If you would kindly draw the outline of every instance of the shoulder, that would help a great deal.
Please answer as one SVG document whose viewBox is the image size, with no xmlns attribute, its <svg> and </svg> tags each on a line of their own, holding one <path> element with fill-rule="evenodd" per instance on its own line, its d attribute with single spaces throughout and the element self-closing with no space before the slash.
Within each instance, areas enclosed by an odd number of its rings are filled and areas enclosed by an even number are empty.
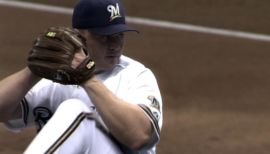
<svg viewBox="0 0 270 154">
<path fill-rule="evenodd" d="M 138 61 L 126 56 L 121 56 L 120 62 L 119 65 L 118 70 L 122 70 L 120 72 L 121 75 L 126 77 L 130 79 L 138 79 L 140 78 L 144 80 L 147 79 L 155 81 L 155 76 L 151 69 L 145 66 L 145 65 Z"/>
<path fill-rule="evenodd" d="M 122 55 L 120 59 L 119 67 L 121 67 L 125 70 L 132 70 L 133 72 L 136 71 L 144 71 L 149 69 L 145 67 L 145 65 L 138 61 L 129 57 Z"/>
</svg>

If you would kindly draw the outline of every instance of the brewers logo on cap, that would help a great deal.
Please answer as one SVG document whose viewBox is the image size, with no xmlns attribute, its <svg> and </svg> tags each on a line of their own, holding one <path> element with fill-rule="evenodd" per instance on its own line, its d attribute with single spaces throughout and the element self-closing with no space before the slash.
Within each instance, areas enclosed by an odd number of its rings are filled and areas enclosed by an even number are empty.
<svg viewBox="0 0 270 154">
<path fill-rule="evenodd" d="M 117 18 L 121 17 L 121 16 L 118 3 L 116 3 L 116 6 L 110 5 L 107 7 L 107 10 L 111 13 L 110 20 L 111 21 Z"/>
</svg>

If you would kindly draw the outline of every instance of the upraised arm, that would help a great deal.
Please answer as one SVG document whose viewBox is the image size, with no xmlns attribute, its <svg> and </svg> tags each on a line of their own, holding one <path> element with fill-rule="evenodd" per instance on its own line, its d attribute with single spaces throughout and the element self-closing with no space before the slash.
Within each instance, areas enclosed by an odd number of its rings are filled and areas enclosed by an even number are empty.
<svg viewBox="0 0 270 154">
<path fill-rule="evenodd" d="M 2 122 L 20 117 L 21 115 L 20 102 L 25 95 L 31 88 L 34 85 L 40 80 L 40 78 L 32 74 L 30 70 L 27 67 L 7 77 L 0 81 L 0 121 Z"/>
</svg>

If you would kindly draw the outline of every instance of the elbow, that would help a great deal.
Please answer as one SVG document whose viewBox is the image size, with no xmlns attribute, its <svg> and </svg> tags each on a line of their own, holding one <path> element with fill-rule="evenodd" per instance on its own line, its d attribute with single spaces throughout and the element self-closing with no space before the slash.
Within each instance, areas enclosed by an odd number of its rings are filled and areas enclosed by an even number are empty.
<svg viewBox="0 0 270 154">
<path fill-rule="evenodd" d="M 134 134 L 130 137 L 132 138 L 127 146 L 131 149 L 137 151 L 138 151 L 146 147 L 150 142 L 152 138 L 153 132 L 154 131 L 152 126 L 151 125 L 150 123 L 149 125 L 144 127 L 144 129 L 136 129 L 137 131 L 136 133 L 132 133 Z"/>
<path fill-rule="evenodd" d="M 130 147 L 132 150 L 136 150 L 136 151 L 141 149 L 146 146 L 149 142 L 151 138 L 151 136 L 149 135 L 143 134 L 145 135 L 140 135 L 140 137 L 132 142 L 133 143 L 129 143 L 128 147 L 129 145 L 129 149 Z"/>
<path fill-rule="evenodd" d="M 4 105 L 1 105 L 3 103 L 0 102 L 0 118 L 0 122 L 2 122 L 6 121 L 6 117 L 7 111 L 3 106 Z"/>
<path fill-rule="evenodd" d="M 22 112 L 20 106 L 20 104 L 19 104 L 16 106 L 6 106 L 4 103 L 0 102 L 0 122 L 5 122 L 9 120 L 14 119 L 20 118 L 22 113 L 20 112 Z"/>
</svg>

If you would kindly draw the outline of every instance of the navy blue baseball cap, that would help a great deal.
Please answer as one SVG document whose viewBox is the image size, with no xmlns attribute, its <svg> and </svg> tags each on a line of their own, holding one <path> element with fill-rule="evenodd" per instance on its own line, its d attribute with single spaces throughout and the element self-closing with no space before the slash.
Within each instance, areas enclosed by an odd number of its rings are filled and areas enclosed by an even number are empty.
<svg viewBox="0 0 270 154">
<path fill-rule="evenodd" d="M 88 29 L 91 33 L 101 35 L 110 35 L 122 32 L 133 31 L 138 32 L 138 31 L 126 25 L 125 17 L 125 13 L 123 5 L 121 4 L 119 0 L 80 0 L 76 6 L 74 7 L 72 19 L 72 26 L 73 28 L 82 29 Z"/>
</svg>

